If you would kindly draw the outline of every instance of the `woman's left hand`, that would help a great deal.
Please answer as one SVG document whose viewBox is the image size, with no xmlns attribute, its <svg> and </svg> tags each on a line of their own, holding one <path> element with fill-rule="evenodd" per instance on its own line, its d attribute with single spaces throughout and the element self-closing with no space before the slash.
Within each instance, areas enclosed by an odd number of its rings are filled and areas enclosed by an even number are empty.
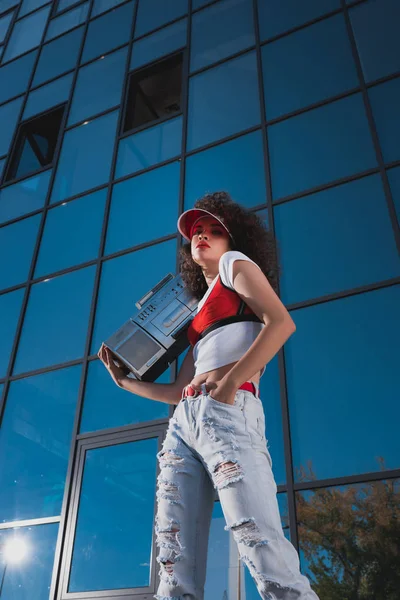
<svg viewBox="0 0 400 600">
<path fill-rule="evenodd" d="M 227 380 L 223 379 L 217 383 L 210 385 L 206 385 L 207 392 L 213 399 L 219 402 L 228 404 L 233 405 L 235 401 L 235 396 L 237 391 L 236 386 L 232 385 L 232 383 Z M 201 386 L 192 386 L 201 391 Z"/>
</svg>

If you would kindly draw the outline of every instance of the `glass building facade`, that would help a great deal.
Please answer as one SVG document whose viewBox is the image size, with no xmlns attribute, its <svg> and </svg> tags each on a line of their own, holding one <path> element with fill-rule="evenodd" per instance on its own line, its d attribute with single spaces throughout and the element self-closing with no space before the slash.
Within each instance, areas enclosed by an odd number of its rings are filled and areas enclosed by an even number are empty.
<svg viewBox="0 0 400 600">
<path fill-rule="evenodd" d="M 281 268 L 279 294 L 298 329 L 268 365 L 260 385 L 284 531 L 300 553 L 301 565 L 321 599 L 397 599 L 400 576 L 398 549 L 400 493 L 399 379 L 400 301 L 400 3 L 396 0 L 57 0 L 0 0 L 0 600 L 150 599 L 158 583 L 153 530 L 157 457 L 173 408 L 127 393 L 115 385 L 96 355 L 101 343 L 130 316 L 136 300 L 178 266 L 177 216 L 207 191 L 227 190 L 235 200 L 261 215 L 277 239 Z M 206 600 L 255 600 L 259 594 L 238 556 L 216 500 L 210 535 Z M 179 365 L 173 364 L 159 382 L 173 382 Z"/>
</svg>

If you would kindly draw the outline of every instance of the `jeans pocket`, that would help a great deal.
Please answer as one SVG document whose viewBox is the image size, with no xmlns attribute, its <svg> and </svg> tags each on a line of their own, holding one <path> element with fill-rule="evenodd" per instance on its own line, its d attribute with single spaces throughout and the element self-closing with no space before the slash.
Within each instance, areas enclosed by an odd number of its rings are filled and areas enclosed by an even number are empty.
<svg viewBox="0 0 400 600">
<path fill-rule="evenodd" d="M 219 401 L 214 398 L 209 394 L 211 393 L 207 393 L 206 395 L 205 393 L 205 398 L 211 402 L 211 403 L 220 407 L 225 407 L 229 410 L 233 409 L 236 410 L 241 410 L 242 408 L 239 401 L 238 400 L 238 396 L 236 393 L 234 404 L 230 404 Z"/>
</svg>

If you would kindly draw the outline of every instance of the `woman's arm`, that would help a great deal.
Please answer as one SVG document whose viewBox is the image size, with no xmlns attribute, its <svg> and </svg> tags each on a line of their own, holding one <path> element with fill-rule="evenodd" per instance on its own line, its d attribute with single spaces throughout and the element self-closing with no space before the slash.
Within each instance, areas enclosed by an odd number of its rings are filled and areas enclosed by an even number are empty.
<svg viewBox="0 0 400 600">
<path fill-rule="evenodd" d="M 296 327 L 289 313 L 264 274 L 255 264 L 244 260 L 235 260 L 233 267 L 233 282 L 234 288 L 238 294 L 261 320 L 266 324 L 248 350 L 224 377 L 224 383 L 236 390 L 264 367 L 277 353 L 287 340 L 295 331 Z"/>
<path fill-rule="evenodd" d="M 168 384 L 145 382 L 129 378 L 125 374 L 122 369 L 115 365 L 112 359 L 111 351 L 103 343 L 98 354 L 117 386 L 125 390 L 148 399 L 163 402 L 170 404 L 178 404 L 181 398 L 182 387 L 193 378 L 194 372 L 194 364 L 192 347 L 190 348 L 183 362 L 180 370 L 175 382 Z"/>
</svg>

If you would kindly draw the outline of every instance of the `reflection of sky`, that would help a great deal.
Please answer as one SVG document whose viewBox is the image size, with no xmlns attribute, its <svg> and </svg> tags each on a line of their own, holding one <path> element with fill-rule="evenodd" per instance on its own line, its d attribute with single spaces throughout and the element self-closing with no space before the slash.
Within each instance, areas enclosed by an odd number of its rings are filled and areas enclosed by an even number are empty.
<svg viewBox="0 0 400 600">
<path fill-rule="evenodd" d="M 2 593 L 1 600 L 43 600 L 48 598 L 53 566 L 55 548 L 58 529 L 58 524 L 46 524 L 12 529 L 0 530 L 0 582 L 4 573 L 4 566 L 2 552 L 2 545 L 12 538 L 17 538 L 25 543 L 29 551 L 20 563 L 7 563 Z"/>
<path fill-rule="evenodd" d="M 69 587 L 69 592 L 124 588 L 145 586 L 149 584 L 149 565 L 151 553 L 155 499 L 157 437 L 87 451 L 81 493 Z"/>
</svg>

